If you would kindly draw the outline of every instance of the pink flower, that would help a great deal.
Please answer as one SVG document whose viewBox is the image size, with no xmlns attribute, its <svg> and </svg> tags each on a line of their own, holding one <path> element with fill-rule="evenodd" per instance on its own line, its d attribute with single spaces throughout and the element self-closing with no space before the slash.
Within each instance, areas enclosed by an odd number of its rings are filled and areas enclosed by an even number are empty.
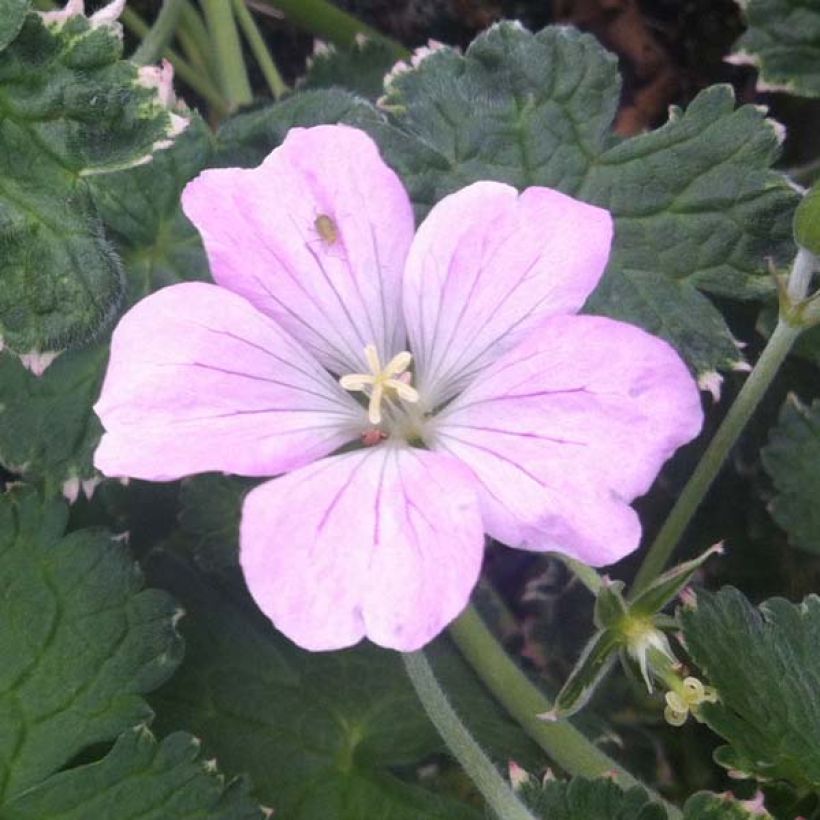
<svg viewBox="0 0 820 820">
<path fill-rule="evenodd" d="M 408 194 L 367 135 L 344 125 L 297 129 L 257 168 L 207 170 L 184 189 L 183 208 L 202 233 L 216 284 L 192 283 L 170 286 L 146 298 L 125 315 L 113 335 L 110 365 L 96 410 L 106 428 L 95 462 L 106 475 L 165 481 L 208 470 L 277 478 L 259 485 L 245 499 L 240 534 L 242 567 L 250 592 L 263 612 L 292 640 L 309 649 L 338 649 L 367 637 L 384 646 L 410 651 L 428 642 L 462 610 L 479 575 L 486 533 L 516 548 L 561 551 L 593 565 L 610 564 L 638 547 L 641 525 L 629 502 L 648 490 L 664 460 L 700 430 L 702 417 L 697 387 L 677 354 L 664 342 L 630 325 L 599 317 L 575 315 L 598 282 L 607 262 L 613 230 L 609 213 L 543 187 L 517 191 L 497 182 L 477 182 L 439 202 L 416 233 Z"/>
</svg>

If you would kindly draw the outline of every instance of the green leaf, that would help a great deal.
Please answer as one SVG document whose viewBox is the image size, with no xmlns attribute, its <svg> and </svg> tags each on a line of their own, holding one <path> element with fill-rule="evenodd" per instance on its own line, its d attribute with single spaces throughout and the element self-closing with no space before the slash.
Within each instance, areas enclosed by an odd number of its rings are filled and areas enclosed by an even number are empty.
<svg viewBox="0 0 820 820">
<path fill-rule="evenodd" d="M 263 622 L 244 612 L 221 593 L 206 584 L 186 565 L 167 556 L 156 559 L 154 576 L 180 599 L 189 615 L 181 625 L 188 649 L 179 673 L 151 699 L 158 711 L 157 724 L 165 732 L 186 726 L 202 737 L 209 754 L 215 754 L 228 771 L 249 773 L 261 798 L 291 820 L 359 820 L 367 816 L 406 819 L 477 820 L 478 815 L 462 803 L 435 795 L 390 773 L 393 768 L 410 766 L 441 748 L 436 732 L 423 714 L 396 654 L 367 645 L 336 653 L 311 653 L 300 651 Z"/>
<path fill-rule="evenodd" d="M 610 131 L 621 88 L 615 61 L 592 37 L 556 26 L 534 34 L 510 23 L 497 25 L 475 40 L 463 56 L 450 49 L 440 49 L 392 81 L 384 104 L 393 115 L 391 124 L 376 123 L 371 127 L 391 164 L 402 174 L 421 213 L 445 195 L 479 179 L 497 179 L 519 187 L 544 184 L 611 210 L 616 224 L 614 249 L 604 281 L 589 305 L 592 310 L 635 323 L 670 340 L 700 375 L 735 365 L 742 358 L 724 320 L 703 293 L 740 298 L 754 298 L 771 290 L 763 261 L 766 256 L 784 259 L 792 255 L 791 214 L 797 198 L 782 176 L 768 169 L 780 150 L 777 129 L 752 105 L 736 109 L 731 88 L 717 85 L 701 93 L 684 113 L 673 108 L 668 124 L 653 132 L 622 141 Z"/>
<path fill-rule="evenodd" d="M 94 474 L 92 458 L 101 433 L 101 427 L 91 408 L 98 395 L 108 354 L 107 345 L 96 345 L 86 349 L 64 352 L 39 378 L 27 370 L 16 357 L 6 353 L 0 354 L 0 464 L 30 481 L 41 481 L 48 493 L 59 492 L 66 482 L 73 479 L 90 479 Z"/>
<path fill-rule="evenodd" d="M 302 84 L 303 88 L 309 89 L 338 87 L 342 88 L 374 101 L 384 93 L 384 79 L 396 62 L 395 52 L 384 42 L 364 37 L 353 43 L 350 48 L 338 49 L 333 46 L 326 46 L 316 50 L 308 63 L 308 70 Z"/>
<path fill-rule="evenodd" d="M 337 89 L 318 89 L 296 94 L 277 104 L 256 110 L 238 114 L 224 122 L 217 135 L 217 164 L 229 166 L 254 166 L 259 164 L 269 152 L 283 141 L 289 129 L 293 127 L 309 127 L 320 124 L 345 123 L 360 127 L 381 121 L 379 113 L 364 100 L 350 93 Z"/>
<path fill-rule="evenodd" d="M 121 266 L 105 236 L 89 190 L 91 177 L 143 161 L 170 138 L 180 121 L 163 106 L 156 89 L 139 84 L 136 65 L 121 60 L 122 44 L 116 27 L 94 24 L 79 14 L 59 23 L 45 24 L 38 14 L 28 15 L 18 36 L 0 55 L 0 331 L 7 346 L 18 352 L 57 350 L 84 342 L 102 330 L 115 314 L 125 286 Z"/>
<path fill-rule="evenodd" d="M 742 4 L 748 29 L 736 43 L 730 61 L 739 64 L 752 64 L 760 69 L 759 91 L 781 90 L 805 97 L 820 97 L 820 9 L 815 4 L 793 0 L 748 0 Z"/>
<path fill-rule="evenodd" d="M 208 264 L 198 232 L 184 215 L 180 206 L 181 193 L 188 181 L 213 162 L 214 142 L 210 129 L 198 115 L 192 115 L 190 125 L 175 141 L 173 146 L 158 153 L 150 163 L 134 168 L 93 178 L 91 182 L 93 200 L 107 229 L 123 259 L 127 276 L 126 303 L 130 305 L 160 287 L 193 279 L 210 280 Z"/>
<path fill-rule="evenodd" d="M 528 776 L 519 792 L 531 810 L 546 820 L 667 820 L 668 815 L 663 806 L 652 801 L 644 789 L 636 786 L 626 791 L 609 779 L 590 780 L 579 776 L 565 781 L 547 779 L 542 784 Z M 765 820 L 772 817 L 765 810 L 752 805 L 739 802 L 730 795 L 699 792 L 688 799 L 683 809 L 683 820 Z"/>
<path fill-rule="evenodd" d="M 237 569 L 239 547 L 238 538 L 241 504 L 247 492 L 256 484 L 256 480 L 214 473 L 187 478 L 182 484 L 180 492 L 180 527 L 190 544 L 193 556 L 198 566 L 207 572 L 219 572 Z"/>
<path fill-rule="evenodd" d="M 761 453 L 763 465 L 772 479 L 776 494 L 768 508 L 775 520 L 788 534 L 791 542 L 796 546 L 813 553 L 820 553 L 820 507 L 817 502 L 820 494 L 820 400 L 815 400 L 809 407 L 803 404 L 791 394 L 781 409 L 777 425 L 771 431 L 768 443 Z"/>
<path fill-rule="evenodd" d="M 206 820 L 262 820 L 264 814 L 249 796 L 245 782 L 235 780 L 226 787 L 212 763 L 198 761 L 199 742 L 188 734 L 175 733 L 158 744 L 146 728 L 138 727 L 121 735 L 111 751 L 100 761 L 58 773 L 1 808 L 4 820 L 45 820 L 58 817 L 62 820 L 89 820 L 93 818 L 116 818 L 120 820 L 182 820 L 188 818 Z"/>
<path fill-rule="evenodd" d="M 646 791 L 638 786 L 625 791 L 610 779 L 591 780 L 577 776 L 569 781 L 547 780 L 542 783 L 529 779 L 520 792 L 527 805 L 539 816 L 547 820 L 667 820 L 666 810 L 659 804 L 652 802 Z"/>
<path fill-rule="evenodd" d="M 96 475 L 91 461 L 103 429 L 91 408 L 99 393 L 108 356 L 108 344 L 103 343 L 63 353 L 39 378 L 32 374 L 13 356 L 0 353 L 0 464 L 28 480 L 42 483 L 50 493 L 58 490 L 68 481 L 91 479 Z M 188 279 L 208 279 L 208 264 L 197 232 L 183 215 L 178 202 L 184 185 L 210 161 L 212 146 L 209 129 L 198 117 L 170 148 L 158 153 L 151 164 L 92 178 L 91 191 L 95 204 L 126 265 L 128 305 L 157 288 Z"/>
<path fill-rule="evenodd" d="M 6 48 L 15 38 L 21 29 L 30 5 L 31 0 L 0 0 L 0 50 Z"/>
<path fill-rule="evenodd" d="M 684 807 L 684 820 L 771 820 L 771 815 L 761 807 L 742 803 L 725 794 L 718 795 L 706 792 L 699 792 L 689 798 Z"/>
<path fill-rule="evenodd" d="M 31 489 L 16 489 L 0 497 L 0 602 L 3 622 L 0 638 L 0 805 L 51 775 L 89 745 L 110 740 L 124 730 L 152 716 L 142 695 L 166 680 L 180 660 L 181 644 L 174 625 L 180 611 L 165 592 L 143 589 L 142 576 L 122 545 L 100 531 L 86 530 L 63 535 L 68 513 L 63 503 L 43 500 Z"/>
<path fill-rule="evenodd" d="M 730 743 L 716 751 L 717 762 L 731 770 L 763 779 L 785 779 L 798 788 L 820 789 L 820 702 L 817 697 L 820 686 L 820 597 L 810 596 L 799 606 L 782 599 L 771 599 L 756 609 L 737 589 L 726 588 L 715 594 L 704 592 L 698 594 L 696 608 L 683 610 L 680 616 L 686 645 L 691 657 L 717 689 L 719 702 L 701 704 L 700 714 L 711 728 Z"/>
</svg>

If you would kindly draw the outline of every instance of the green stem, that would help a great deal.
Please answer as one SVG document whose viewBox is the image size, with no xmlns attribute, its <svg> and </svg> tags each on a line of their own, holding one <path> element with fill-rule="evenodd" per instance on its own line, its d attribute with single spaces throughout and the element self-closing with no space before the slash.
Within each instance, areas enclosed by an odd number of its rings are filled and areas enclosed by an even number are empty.
<svg viewBox="0 0 820 820">
<path fill-rule="evenodd" d="M 403 655 L 406 671 L 424 709 L 449 749 L 479 790 L 494 813 L 502 820 L 538 820 L 519 799 L 474 739 L 451 705 L 423 652 L 419 651 Z"/>
<path fill-rule="evenodd" d="M 232 108 L 248 104 L 252 101 L 252 93 L 231 3 L 227 0 L 202 0 L 202 5 L 209 34 L 216 53 L 218 68 L 222 90 Z"/>
<path fill-rule="evenodd" d="M 767 390 L 801 330 L 781 318 L 756 364 L 677 500 L 646 555 L 635 579 L 631 593 L 632 597 L 648 586 L 664 569 L 688 524 L 717 476 L 729 453 Z"/>
<path fill-rule="evenodd" d="M 546 722 L 536 716 L 550 711 L 552 704 L 499 644 L 474 607 L 470 606 L 450 627 L 449 632 L 464 657 L 480 679 L 496 699 L 555 763 L 572 775 L 579 775 L 592 778 L 610 775 L 624 788 L 640 785 L 646 787 L 597 747 L 568 721 Z M 681 818 L 680 812 L 673 806 L 665 804 L 671 818 Z M 662 802 L 658 795 L 653 794 L 653 798 Z"/>
<path fill-rule="evenodd" d="M 192 4 L 189 0 L 182 0 L 182 12 L 181 27 L 187 31 L 192 39 L 196 42 L 199 50 L 206 53 L 210 53 L 211 49 L 211 43 L 206 26 L 199 9 Z"/>
<path fill-rule="evenodd" d="M 289 90 L 282 78 L 275 64 L 252 15 L 248 9 L 244 0 L 233 0 L 236 18 L 257 61 L 274 99 L 278 99 Z"/>
<path fill-rule="evenodd" d="M 766 392 L 796 339 L 805 327 L 800 322 L 800 312 L 795 310 L 806 297 L 811 284 L 813 274 L 818 265 L 818 259 L 804 248 L 799 248 L 793 263 L 786 286 L 780 285 L 780 316 L 776 327 L 748 378 L 684 488 L 648 551 L 635 579 L 631 593 L 632 598 L 652 582 L 663 570 L 689 523 L 718 474 L 726 458 Z"/>
<path fill-rule="evenodd" d="M 217 113 L 223 113 L 227 107 L 226 100 L 219 90 L 209 79 L 198 72 L 176 52 L 169 48 L 165 50 L 164 55 L 172 64 L 178 77 L 188 85 L 214 108 Z M 131 9 L 126 8 L 121 17 L 123 24 L 138 37 L 142 38 L 148 35 L 150 28 L 139 15 Z"/>
<path fill-rule="evenodd" d="M 341 10 L 325 0 L 258 0 L 263 3 L 282 12 L 293 25 L 302 28 L 327 41 L 343 47 L 349 47 L 353 45 L 358 35 L 363 35 L 370 39 L 378 40 L 387 45 L 398 59 L 404 59 L 411 55 L 409 51 L 400 44 L 361 22 L 351 15 Z"/>
<path fill-rule="evenodd" d="M 213 56 L 211 42 L 204 22 L 197 8 L 193 6 L 189 0 L 182 0 L 182 14 L 176 35 L 188 59 L 193 66 L 206 73 L 212 81 L 217 82 L 217 71 Z"/>
<path fill-rule="evenodd" d="M 137 64 L 144 65 L 154 63 L 160 58 L 173 36 L 180 18 L 184 0 L 164 0 L 162 7 L 152 27 L 130 59 Z"/>
</svg>

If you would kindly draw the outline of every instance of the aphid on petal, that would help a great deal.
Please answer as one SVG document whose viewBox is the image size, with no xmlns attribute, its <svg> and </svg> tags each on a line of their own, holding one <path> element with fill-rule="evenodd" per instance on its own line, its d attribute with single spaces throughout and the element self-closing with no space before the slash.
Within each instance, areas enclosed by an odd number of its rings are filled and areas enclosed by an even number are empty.
<svg viewBox="0 0 820 820">
<path fill-rule="evenodd" d="M 316 230 L 326 245 L 334 245 L 338 241 L 339 235 L 338 227 L 334 220 L 326 214 L 321 213 L 315 218 L 314 225 Z"/>
</svg>

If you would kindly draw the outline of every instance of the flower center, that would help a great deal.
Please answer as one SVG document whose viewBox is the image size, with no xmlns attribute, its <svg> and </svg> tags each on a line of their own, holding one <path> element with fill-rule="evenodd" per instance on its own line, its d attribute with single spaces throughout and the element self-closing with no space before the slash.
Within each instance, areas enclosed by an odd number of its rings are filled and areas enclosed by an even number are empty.
<svg viewBox="0 0 820 820">
<path fill-rule="evenodd" d="M 697 678 L 689 676 L 684 679 L 676 691 L 668 691 L 665 696 L 666 705 L 664 714 L 667 722 L 674 726 L 681 726 L 686 720 L 690 712 L 698 719 L 698 707 L 705 702 L 713 703 L 717 701 L 718 697 L 716 690 L 712 687 L 703 685 Z"/>
<path fill-rule="evenodd" d="M 416 403 L 420 399 L 417 390 L 410 385 L 411 375 L 407 370 L 412 360 L 411 352 L 403 351 L 395 356 L 382 368 L 376 347 L 370 343 L 364 350 L 370 373 L 355 373 L 342 376 L 338 381 L 345 390 L 356 392 L 360 391 L 369 394 L 368 417 L 371 424 L 379 424 L 382 419 L 382 401 L 391 402 L 395 397 L 409 403 Z"/>
</svg>

